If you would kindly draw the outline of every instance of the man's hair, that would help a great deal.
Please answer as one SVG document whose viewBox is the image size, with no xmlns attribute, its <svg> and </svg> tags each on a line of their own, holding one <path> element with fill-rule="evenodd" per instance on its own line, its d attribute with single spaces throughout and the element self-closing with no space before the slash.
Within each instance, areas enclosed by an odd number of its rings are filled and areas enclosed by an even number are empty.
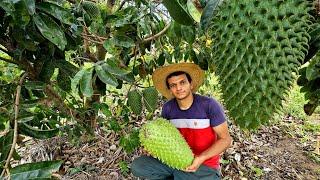
<svg viewBox="0 0 320 180">
<path fill-rule="evenodd" d="M 178 71 L 174 72 L 170 74 L 166 77 L 166 85 L 168 89 L 170 89 L 168 81 L 168 79 L 174 76 L 178 76 L 184 74 L 185 74 L 187 78 L 189 83 L 191 83 L 192 80 L 190 75 L 187 73 L 183 71 Z"/>
</svg>

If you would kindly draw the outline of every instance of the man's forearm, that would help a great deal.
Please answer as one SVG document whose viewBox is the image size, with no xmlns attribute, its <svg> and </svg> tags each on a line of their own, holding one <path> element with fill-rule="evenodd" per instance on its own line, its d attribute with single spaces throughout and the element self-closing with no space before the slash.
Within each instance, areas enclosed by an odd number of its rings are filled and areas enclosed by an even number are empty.
<svg viewBox="0 0 320 180">
<path fill-rule="evenodd" d="M 218 139 L 215 143 L 206 150 L 199 155 L 199 159 L 200 158 L 204 161 L 208 159 L 225 151 L 231 144 L 231 137 L 228 138 Z"/>
</svg>

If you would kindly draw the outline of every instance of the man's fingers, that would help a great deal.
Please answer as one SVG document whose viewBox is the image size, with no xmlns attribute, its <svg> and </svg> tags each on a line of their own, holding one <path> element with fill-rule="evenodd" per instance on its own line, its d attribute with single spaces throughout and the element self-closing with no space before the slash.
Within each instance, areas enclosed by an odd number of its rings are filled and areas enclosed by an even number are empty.
<svg viewBox="0 0 320 180">
<path fill-rule="evenodd" d="M 190 166 L 186 168 L 185 171 L 188 172 L 195 172 L 197 170 L 192 166 Z"/>
</svg>

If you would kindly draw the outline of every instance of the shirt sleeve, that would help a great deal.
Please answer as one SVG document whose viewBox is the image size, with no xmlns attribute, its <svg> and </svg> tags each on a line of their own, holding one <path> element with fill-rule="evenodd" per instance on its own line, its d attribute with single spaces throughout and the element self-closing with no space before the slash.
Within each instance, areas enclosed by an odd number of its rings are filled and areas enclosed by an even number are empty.
<svg viewBox="0 0 320 180">
<path fill-rule="evenodd" d="M 210 120 L 210 126 L 213 127 L 217 126 L 221 124 L 226 121 L 226 116 L 224 112 L 224 108 L 223 107 L 217 100 L 210 98 L 208 102 L 208 104 L 207 115 Z"/>
</svg>

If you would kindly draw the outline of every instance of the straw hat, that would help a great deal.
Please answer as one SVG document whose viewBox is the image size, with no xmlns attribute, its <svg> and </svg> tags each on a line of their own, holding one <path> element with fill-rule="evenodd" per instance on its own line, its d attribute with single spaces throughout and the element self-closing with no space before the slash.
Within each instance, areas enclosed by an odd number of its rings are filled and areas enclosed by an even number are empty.
<svg viewBox="0 0 320 180">
<path fill-rule="evenodd" d="M 204 78 L 204 71 L 197 65 L 193 63 L 176 63 L 178 64 L 173 64 L 166 66 L 161 67 L 155 70 L 152 75 L 152 79 L 155 87 L 160 93 L 168 99 L 172 99 L 174 97 L 173 96 L 168 88 L 167 89 L 166 80 L 167 76 L 174 72 L 178 71 L 182 71 L 188 73 L 190 76 L 192 80 L 193 86 L 194 87 L 192 91 L 192 92 L 196 92 L 203 82 Z"/>
</svg>

